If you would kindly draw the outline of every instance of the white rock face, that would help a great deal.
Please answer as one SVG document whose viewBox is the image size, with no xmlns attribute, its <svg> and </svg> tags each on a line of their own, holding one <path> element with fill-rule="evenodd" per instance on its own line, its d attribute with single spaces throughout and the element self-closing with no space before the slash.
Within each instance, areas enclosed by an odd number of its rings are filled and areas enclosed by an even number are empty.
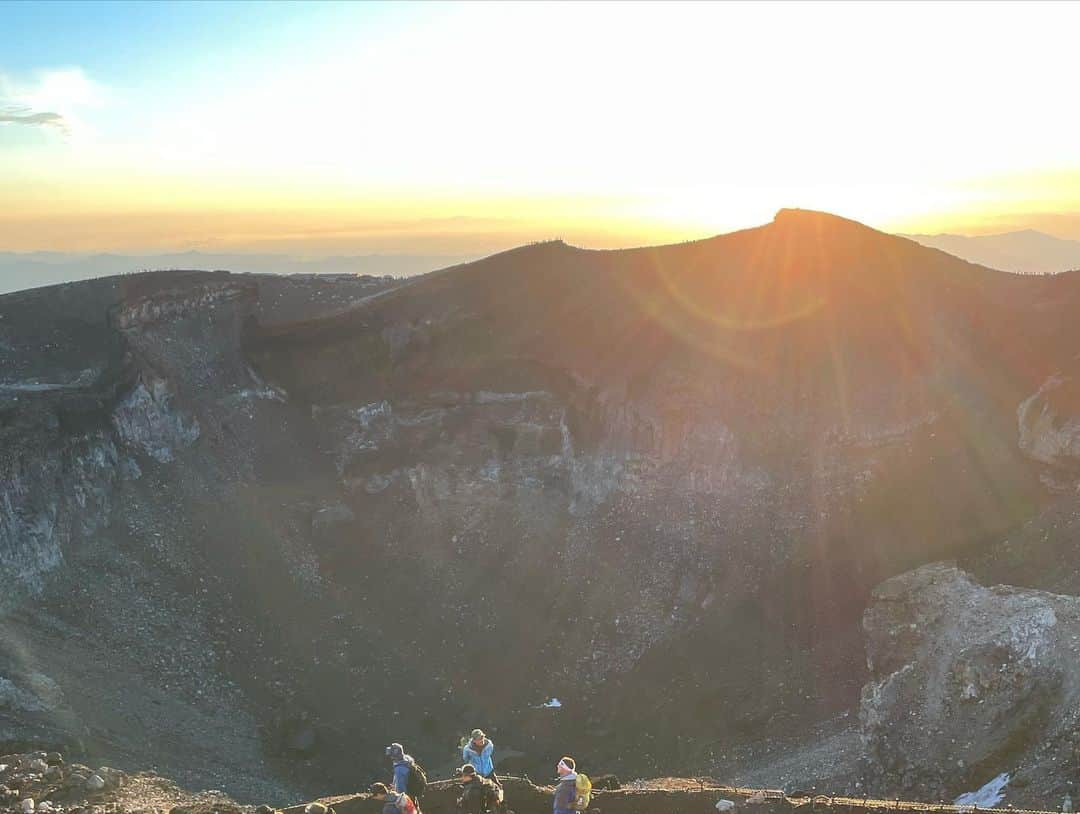
<svg viewBox="0 0 1080 814">
<path fill-rule="evenodd" d="M 1073 386 L 1071 380 L 1062 376 L 1054 376 L 1047 380 L 1039 390 L 1019 405 L 1017 413 L 1020 449 L 1036 461 L 1052 465 L 1062 464 L 1068 459 L 1080 459 L 1080 416 L 1063 413 L 1060 406 L 1054 402 Z"/>
<path fill-rule="evenodd" d="M 0 574 L 5 580 L 5 590 L 0 592 L 0 608 L 26 594 L 35 595 L 42 591 L 44 576 L 64 563 L 64 548 L 79 538 L 93 533 L 107 522 L 112 505 L 118 455 L 115 445 L 104 433 L 95 432 L 65 440 L 46 434 L 41 437 L 29 435 L 22 442 L 0 450 Z"/>
<path fill-rule="evenodd" d="M 184 415 L 176 407 L 171 389 L 165 380 L 158 378 L 140 380 L 129 395 L 113 411 L 113 423 L 122 441 L 138 448 L 162 464 L 173 461 L 175 451 L 191 445 L 199 438 L 200 428 L 197 420 Z"/>
</svg>

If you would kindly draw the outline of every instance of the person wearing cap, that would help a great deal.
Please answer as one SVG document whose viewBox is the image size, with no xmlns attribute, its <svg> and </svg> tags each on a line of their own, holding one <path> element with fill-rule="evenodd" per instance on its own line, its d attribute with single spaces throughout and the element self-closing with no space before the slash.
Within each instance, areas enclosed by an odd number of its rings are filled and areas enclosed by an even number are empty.
<svg viewBox="0 0 1080 814">
<path fill-rule="evenodd" d="M 499 794 L 495 785 L 490 781 L 480 776 L 475 766 L 471 764 L 466 764 L 459 769 L 457 773 L 462 785 L 462 794 L 457 801 L 458 809 L 464 814 L 493 814 L 497 811 L 499 802 Z"/>
<path fill-rule="evenodd" d="M 462 759 L 464 763 L 471 764 L 482 777 L 490 779 L 497 784 L 497 780 L 494 776 L 494 769 L 493 756 L 494 744 L 480 728 L 472 730 L 470 741 L 462 748 Z"/>
<path fill-rule="evenodd" d="M 415 762 L 411 756 L 405 753 L 403 745 L 395 742 L 386 748 L 386 754 L 393 762 L 393 785 L 396 792 L 401 793 L 406 793 L 410 769 Z"/>
<path fill-rule="evenodd" d="M 374 800 L 383 802 L 382 814 L 420 814 L 420 810 L 415 803 L 407 794 L 390 790 L 385 784 L 378 782 L 370 785 L 369 792 Z"/>
<path fill-rule="evenodd" d="M 553 802 L 553 814 L 578 814 L 573 808 L 577 795 L 576 782 L 577 778 L 576 769 L 576 764 L 573 758 L 569 756 L 563 756 L 557 764 L 558 779 L 556 783 Z"/>
</svg>

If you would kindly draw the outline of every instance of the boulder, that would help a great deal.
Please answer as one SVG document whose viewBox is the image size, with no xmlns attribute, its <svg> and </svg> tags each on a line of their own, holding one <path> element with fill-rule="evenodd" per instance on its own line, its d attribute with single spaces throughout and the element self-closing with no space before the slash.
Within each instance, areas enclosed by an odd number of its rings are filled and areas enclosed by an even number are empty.
<svg viewBox="0 0 1080 814">
<path fill-rule="evenodd" d="M 126 780 L 127 776 L 123 771 L 113 768 L 105 766 L 100 766 L 95 773 L 104 780 L 107 786 L 121 786 Z"/>
<path fill-rule="evenodd" d="M 931 564 L 884 582 L 876 588 L 864 619 L 870 680 L 862 690 L 860 715 L 864 739 L 880 791 L 897 790 L 903 793 L 954 795 L 980 786 L 993 776 L 1021 768 L 1039 794 L 1063 794 L 1071 774 L 1079 767 L 1072 739 L 1080 724 L 1080 676 L 1075 668 L 1080 661 L 1080 598 L 1004 586 L 985 587 L 951 564 Z"/>
</svg>

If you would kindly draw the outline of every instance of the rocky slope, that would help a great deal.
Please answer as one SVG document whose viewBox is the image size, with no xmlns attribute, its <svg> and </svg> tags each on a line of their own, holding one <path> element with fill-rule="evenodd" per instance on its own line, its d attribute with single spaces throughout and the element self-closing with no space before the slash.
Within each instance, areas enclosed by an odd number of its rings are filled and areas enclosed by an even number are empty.
<svg viewBox="0 0 1080 814">
<path fill-rule="evenodd" d="M 586 251 L 555 243 L 530 246 L 403 284 L 294 282 L 227 274 L 162 273 L 63 286 L 0 298 L 0 562 L 5 588 L 0 673 L 11 687 L 0 706 L 0 740 L 18 748 L 59 744 L 125 768 L 156 764 L 186 785 L 214 784 L 242 798 L 279 801 L 355 784 L 380 772 L 382 744 L 401 739 L 432 767 L 450 766 L 460 732 L 480 722 L 525 770 L 545 770 L 551 753 L 588 752 L 596 765 L 635 774 L 741 771 L 750 757 L 796 748 L 789 734 L 842 721 L 822 736 L 846 738 L 867 672 L 860 621 L 875 584 L 942 556 L 999 562 L 997 545 L 1061 509 L 1072 473 L 1067 388 L 1046 385 L 1071 375 L 1080 278 L 1028 278 L 996 273 L 830 215 L 786 210 L 761 228 L 678 246 L 611 252 Z M 1062 551 L 1056 539 L 1046 543 L 1047 563 Z"/>
<path fill-rule="evenodd" d="M 68 764 L 59 752 L 41 752 L 0 755 L 0 812 L 15 814 L 139 814 L 241 814 L 244 810 L 220 791 L 193 794 L 185 791 L 167 779 L 148 772 L 131 775 L 108 767 L 91 768 L 83 764 Z"/>
</svg>

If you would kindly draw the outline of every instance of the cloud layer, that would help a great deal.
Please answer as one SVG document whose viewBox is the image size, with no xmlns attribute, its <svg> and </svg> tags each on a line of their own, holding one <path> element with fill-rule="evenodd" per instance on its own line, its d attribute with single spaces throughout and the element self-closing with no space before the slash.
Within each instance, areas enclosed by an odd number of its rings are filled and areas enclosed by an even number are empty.
<svg viewBox="0 0 1080 814">
<path fill-rule="evenodd" d="M 55 129 L 66 135 L 70 134 L 70 126 L 66 119 L 59 113 L 48 111 L 35 111 L 26 107 L 7 105 L 0 105 L 0 124 L 11 124 Z"/>
</svg>

